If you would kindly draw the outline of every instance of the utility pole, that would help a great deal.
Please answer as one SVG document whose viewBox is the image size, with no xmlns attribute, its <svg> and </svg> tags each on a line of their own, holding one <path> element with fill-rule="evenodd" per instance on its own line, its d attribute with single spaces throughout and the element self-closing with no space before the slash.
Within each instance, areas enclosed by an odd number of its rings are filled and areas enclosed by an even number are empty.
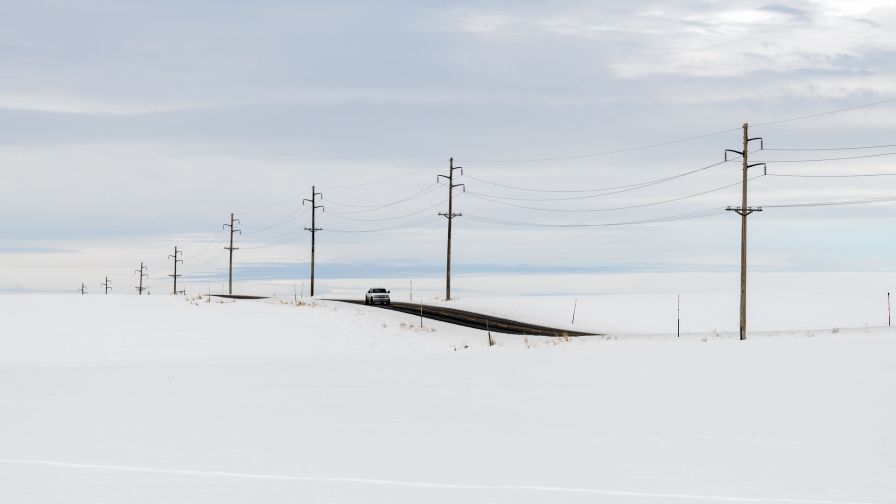
<svg viewBox="0 0 896 504">
<path fill-rule="evenodd" d="M 449 197 L 448 203 L 449 207 L 447 213 L 439 213 L 439 215 L 446 217 L 448 221 L 447 256 L 446 283 L 446 301 L 451 301 L 451 260 L 452 238 L 452 223 L 454 218 L 462 216 L 462 213 L 453 213 L 453 191 L 455 187 L 462 187 L 465 193 L 465 184 L 454 184 L 453 179 L 455 170 L 461 170 L 461 176 L 464 170 L 460 166 L 456 167 L 453 165 L 453 156 L 449 161 L 449 175 L 437 175 L 437 183 L 443 178 L 448 179 Z"/>
<path fill-rule="evenodd" d="M 143 291 L 147 289 L 143 287 L 143 281 L 144 277 L 148 277 L 148 273 L 145 273 L 146 267 L 145 269 L 144 265 L 141 261 L 139 270 L 134 271 L 139 274 L 139 284 L 136 288 L 138 291 L 138 295 L 142 295 Z"/>
<path fill-rule="evenodd" d="M 183 259 L 178 258 L 182 256 L 182 252 L 176 245 L 174 249 L 174 254 L 167 257 L 173 259 L 174 273 L 168 276 L 173 277 L 173 295 L 177 295 L 179 292 L 177 288 L 177 279 L 182 276 L 177 273 L 177 266 L 178 262 L 183 263 Z M 180 291 L 181 293 L 185 294 L 185 291 Z"/>
<path fill-rule="evenodd" d="M 228 285 L 228 294 L 233 295 L 232 289 L 233 259 L 233 254 L 234 250 L 238 250 L 238 248 L 233 247 L 233 240 L 234 234 L 239 232 L 241 236 L 241 230 L 235 229 L 235 223 L 239 222 L 239 219 L 235 219 L 233 213 L 231 213 L 230 224 L 224 224 L 223 228 L 230 227 L 230 246 L 224 249 L 229 251 L 229 272 L 228 276 L 229 280 Z"/>
<path fill-rule="evenodd" d="M 890 294 L 888 291 L 888 327 L 891 327 L 891 309 L 890 298 Z"/>
<path fill-rule="evenodd" d="M 105 295 L 108 295 L 111 288 L 111 284 L 110 280 L 108 276 L 105 277 L 105 282 L 99 285 L 105 289 Z"/>
<path fill-rule="evenodd" d="M 303 207 L 307 201 L 311 204 L 312 222 L 310 228 L 303 228 L 307 231 L 311 232 L 312 237 L 311 244 L 311 257 L 310 280 L 310 294 L 313 298 L 315 294 L 314 288 L 315 286 L 315 258 L 316 236 L 316 232 L 323 230 L 316 227 L 316 211 L 319 207 L 323 212 L 325 210 L 323 205 L 317 205 L 317 198 L 323 199 L 322 193 L 316 192 L 315 186 L 312 186 L 312 199 L 303 199 Z"/>
<path fill-rule="evenodd" d="M 742 203 L 741 207 L 727 207 L 726 210 L 735 212 L 741 216 L 742 231 L 741 236 L 741 271 L 740 294 L 740 340 L 746 340 L 746 310 L 747 292 L 746 288 L 747 278 L 747 216 L 754 212 L 762 212 L 762 207 L 748 207 L 748 168 L 761 165 L 765 166 L 765 163 L 749 164 L 749 142 L 759 140 L 761 150 L 763 146 L 763 141 L 761 137 L 749 138 L 749 124 L 743 123 L 743 151 L 725 149 L 725 162 L 729 152 L 741 155 L 743 161 Z"/>
<path fill-rule="evenodd" d="M 82 282 L 81 288 L 80 291 L 81 295 L 85 295 L 87 293 L 86 290 L 86 285 Z"/>
<path fill-rule="evenodd" d="M 680 294 L 678 294 L 677 297 L 677 337 L 680 338 Z"/>
</svg>

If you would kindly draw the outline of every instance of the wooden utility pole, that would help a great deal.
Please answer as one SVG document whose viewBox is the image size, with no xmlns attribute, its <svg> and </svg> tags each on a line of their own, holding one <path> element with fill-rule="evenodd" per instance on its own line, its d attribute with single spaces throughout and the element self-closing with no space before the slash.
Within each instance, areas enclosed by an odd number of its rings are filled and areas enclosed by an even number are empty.
<svg viewBox="0 0 896 504">
<path fill-rule="evenodd" d="M 105 282 L 99 285 L 105 289 L 105 295 L 108 295 L 111 287 L 111 283 L 110 280 L 108 276 L 105 277 Z"/>
<path fill-rule="evenodd" d="M 453 184 L 454 171 L 461 170 L 461 175 L 463 174 L 462 167 L 455 167 L 453 163 L 453 157 L 449 159 L 449 175 L 437 175 L 437 181 L 443 178 L 448 179 L 449 197 L 448 203 L 449 207 L 447 213 L 439 213 L 439 215 L 446 217 L 448 221 L 447 250 L 446 287 L 446 301 L 451 301 L 451 262 L 452 240 L 452 223 L 454 218 L 462 216 L 462 213 L 453 213 L 453 191 L 455 187 L 463 187 L 465 192 L 465 184 Z"/>
<path fill-rule="evenodd" d="M 143 286 L 143 281 L 144 277 L 148 277 L 148 274 L 144 273 L 146 269 L 142 261 L 139 269 L 134 272 L 139 274 L 139 283 L 137 287 L 134 288 L 138 290 L 138 295 L 142 295 L 143 291 L 146 290 Z"/>
<path fill-rule="evenodd" d="M 82 282 L 81 288 L 80 291 L 81 295 L 85 295 L 86 293 L 86 285 Z"/>
<path fill-rule="evenodd" d="M 725 210 L 737 212 L 741 217 L 742 230 L 741 235 L 741 271 L 740 294 L 740 340 L 746 340 L 746 327 L 747 313 L 746 308 L 747 292 L 746 288 L 747 278 L 747 216 L 754 212 L 762 211 L 762 207 L 748 207 L 748 168 L 766 164 L 762 163 L 749 164 L 749 142 L 759 140 L 762 150 L 762 137 L 749 138 L 749 124 L 743 123 L 743 151 L 725 149 L 725 162 L 729 152 L 741 155 L 743 160 L 742 205 L 738 207 L 729 207 Z"/>
<path fill-rule="evenodd" d="M 178 250 L 176 245 L 174 249 L 174 254 L 167 256 L 173 260 L 174 273 L 168 276 L 173 277 L 173 295 L 177 295 L 179 292 L 177 288 L 177 279 L 182 276 L 177 273 L 177 266 L 179 262 L 183 264 L 183 260 L 179 258 L 182 254 L 182 251 Z M 180 293 L 185 294 L 185 291 L 180 291 Z"/>
<path fill-rule="evenodd" d="M 239 219 L 235 219 L 233 213 L 231 213 L 230 224 L 224 224 L 223 228 L 230 227 L 230 246 L 224 249 L 229 251 L 229 262 L 228 285 L 228 294 L 233 295 L 232 285 L 233 285 L 232 279 L 233 271 L 233 252 L 238 249 L 233 246 L 233 242 L 234 234 L 238 232 L 241 236 L 241 230 L 235 229 L 235 224 L 239 222 Z"/>
<path fill-rule="evenodd" d="M 310 280 L 310 294 L 313 298 L 315 294 L 315 278 L 316 232 L 323 230 L 316 227 L 316 211 L 319 207 L 323 212 L 325 210 L 323 205 L 317 205 L 317 199 L 319 196 L 322 200 L 322 193 L 316 192 L 315 186 L 312 186 L 312 199 L 303 199 L 303 207 L 306 201 L 311 204 L 312 222 L 310 228 L 305 228 L 305 230 L 311 232 L 312 237 L 311 244 L 311 257 Z"/>
</svg>

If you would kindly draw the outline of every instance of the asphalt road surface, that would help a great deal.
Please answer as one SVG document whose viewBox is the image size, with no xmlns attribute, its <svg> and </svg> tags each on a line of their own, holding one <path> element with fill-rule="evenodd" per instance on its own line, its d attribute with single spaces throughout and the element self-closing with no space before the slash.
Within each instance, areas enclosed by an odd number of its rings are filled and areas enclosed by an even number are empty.
<svg viewBox="0 0 896 504">
<path fill-rule="evenodd" d="M 469 311 L 423 304 L 422 309 L 422 316 L 426 318 L 482 330 L 486 330 L 497 333 L 524 335 L 542 335 L 559 337 L 568 336 L 587 336 L 593 334 L 540 326 L 513 320 L 493 317 Z M 419 317 L 421 313 L 421 304 L 394 302 L 390 305 L 371 305 L 376 307 L 411 314 Z M 348 300 L 332 300 L 354 304 L 364 304 L 364 301 Z"/>
</svg>

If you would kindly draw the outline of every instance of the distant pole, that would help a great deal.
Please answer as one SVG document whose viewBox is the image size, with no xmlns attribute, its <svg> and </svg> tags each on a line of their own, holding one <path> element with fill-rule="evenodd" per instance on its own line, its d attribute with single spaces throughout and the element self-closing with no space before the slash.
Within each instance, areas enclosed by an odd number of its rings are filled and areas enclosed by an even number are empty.
<svg viewBox="0 0 896 504">
<path fill-rule="evenodd" d="M 409 281 L 410 289 L 410 300 L 412 303 L 413 299 L 413 284 L 412 280 Z"/>
<path fill-rule="evenodd" d="M 890 294 L 888 291 L 888 327 L 891 327 L 891 309 L 890 298 Z"/>
<path fill-rule="evenodd" d="M 298 298 L 297 295 L 297 286 L 295 280 L 294 283 L 294 303 L 297 303 Z"/>
<path fill-rule="evenodd" d="M 143 281 L 144 277 L 149 277 L 145 272 L 146 269 L 142 261 L 139 270 L 134 271 L 139 274 L 139 283 L 136 288 L 138 291 L 138 295 L 142 295 L 143 291 L 147 289 L 143 287 Z"/>
<path fill-rule="evenodd" d="M 105 295 L 108 295 L 110 290 L 111 286 L 110 280 L 108 276 L 105 277 L 105 282 L 99 286 L 104 287 L 105 291 Z"/>
<path fill-rule="evenodd" d="M 677 337 L 681 338 L 680 337 L 680 295 L 681 294 L 677 295 Z"/>
<path fill-rule="evenodd" d="M 233 247 L 233 238 L 235 233 L 239 232 L 241 236 L 241 230 L 235 229 L 235 223 L 239 222 L 239 219 L 235 219 L 233 213 L 231 213 L 230 224 L 224 224 L 223 227 L 230 227 L 230 245 L 224 249 L 229 251 L 229 263 L 228 286 L 228 293 L 232 296 L 232 280 L 233 254 L 234 250 L 239 250 Z"/>
<path fill-rule="evenodd" d="M 82 282 L 81 288 L 80 293 L 81 291 L 81 295 L 85 295 L 86 293 L 86 285 Z"/>
<path fill-rule="evenodd" d="M 312 199 L 303 199 L 303 207 L 306 201 L 307 202 L 311 203 L 312 222 L 310 228 L 305 228 L 305 230 L 311 232 L 312 236 L 311 245 L 311 260 L 310 283 L 310 291 L 311 297 L 314 297 L 315 291 L 315 264 L 316 232 L 323 230 L 316 227 L 316 209 L 321 208 L 323 212 L 325 210 L 324 206 L 316 203 L 318 196 L 323 197 L 322 193 L 316 192 L 315 186 L 312 186 Z"/>
<path fill-rule="evenodd" d="M 172 275 L 168 275 L 173 278 L 173 295 L 178 295 L 177 285 L 177 281 L 178 277 L 183 276 L 177 273 L 177 266 L 178 262 L 182 263 L 184 261 L 178 257 L 182 256 L 183 252 L 179 250 L 177 246 L 175 246 L 173 255 L 169 255 L 169 258 L 172 258 L 174 261 L 174 271 Z"/>
<path fill-rule="evenodd" d="M 422 329 L 423 325 L 423 301 L 421 298 L 420 305 L 420 326 Z"/>
<path fill-rule="evenodd" d="M 465 184 L 454 184 L 453 179 L 455 170 L 461 170 L 461 175 L 463 174 L 462 167 L 455 167 L 453 163 L 453 158 L 449 158 L 449 175 L 437 175 L 437 182 L 442 178 L 448 179 L 449 196 L 448 203 L 448 212 L 438 214 L 447 218 L 448 222 L 447 251 L 446 286 L 446 301 L 451 301 L 451 262 L 452 240 L 452 223 L 454 218 L 462 216 L 462 213 L 453 213 L 453 191 L 455 187 L 463 187 L 465 192 Z"/>
<path fill-rule="evenodd" d="M 572 316 L 572 325 L 574 325 L 577 306 L 577 298 L 574 302 L 574 308 Z"/>
<path fill-rule="evenodd" d="M 208 282 L 208 292 L 207 303 L 209 303 L 210 305 L 211 291 L 211 282 Z"/>
</svg>

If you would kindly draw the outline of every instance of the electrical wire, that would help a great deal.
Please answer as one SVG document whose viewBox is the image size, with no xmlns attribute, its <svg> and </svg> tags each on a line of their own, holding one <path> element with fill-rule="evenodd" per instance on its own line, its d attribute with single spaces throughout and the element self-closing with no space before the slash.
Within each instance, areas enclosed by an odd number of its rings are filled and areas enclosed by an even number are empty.
<svg viewBox="0 0 896 504">
<path fill-rule="evenodd" d="M 336 233 L 372 233 L 396 230 L 415 228 L 432 221 L 435 216 L 428 216 L 425 218 L 409 223 L 375 229 L 363 230 L 347 230 L 328 228 L 324 231 Z"/>
<path fill-rule="evenodd" d="M 190 267 L 199 267 L 204 266 L 218 259 L 228 251 L 225 249 L 221 249 L 218 253 L 207 260 L 199 263 L 194 264 L 190 263 Z"/>
<path fill-rule="evenodd" d="M 342 215 L 365 213 L 372 212 L 398 205 L 427 195 L 441 188 L 442 186 L 436 183 L 429 186 L 411 195 L 396 201 L 384 204 L 370 206 L 364 205 L 359 205 L 345 204 L 328 200 L 324 203 L 330 203 L 342 206 L 361 208 L 368 208 L 364 210 L 328 212 L 329 214 Z"/>
<path fill-rule="evenodd" d="M 211 241 L 207 242 L 201 250 L 192 256 L 193 259 L 200 257 L 212 249 L 210 248 L 215 245 L 219 240 L 222 236 L 224 232 L 224 228 L 220 228 L 218 232 L 212 239 Z"/>
<path fill-rule="evenodd" d="M 590 154 L 523 159 L 497 160 L 478 160 L 468 161 L 465 163 L 514 163 L 537 162 L 565 160 L 574 160 L 649 149 L 687 142 L 742 130 L 738 127 L 691 136 L 668 141 L 604 151 Z M 754 124 L 751 126 L 756 127 L 770 126 L 845 112 L 863 109 L 885 104 L 896 102 L 896 97 L 871 103 L 812 114 Z"/>
<path fill-rule="evenodd" d="M 352 188 L 367 186 L 411 176 L 431 169 L 439 165 L 447 162 L 449 160 L 441 160 L 426 167 L 402 174 L 374 180 L 355 184 L 351 184 L 334 186 L 330 186 L 318 187 L 322 190 L 326 190 Z"/>
<path fill-rule="evenodd" d="M 778 120 L 755 124 L 751 125 L 754 127 L 761 127 L 774 125 L 814 118 L 845 112 L 863 109 L 885 104 L 896 102 L 896 98 L 892 98 L 866 104 L 818 113 L 785 119 Z"/>
<path fill-rule="evenodd" d="M 883 197 L 859 200 L 845 200 L 835 201 L 813 202 L 786 204 L 782 204 L 762 205 L 763 208 L 791 208 L 816 207 L 867 204 L 896 201 L 896 196 L 888 196 Z"/>
<path fill-rule="evenodd" d="M 483 195 L 497 199 L 516 201 L 568 201 L 590 199 L 602 197 L 634 191 L 654 186 L 693 174 L 733 161 L 729 160 L 716 163 L 700 168 L 679 174 L 638 184 L 635 184 L 614 188 L 608 192 L 578 196 L 551 198 L 535 198 L 515 197 L 492 195 Z M 584 192 L 582 191 L 562 191 L 565 192 Z"/>
<path fill-rule="evenodd" d="M 436 183 L 433 183 L 407 196 L 403 197 L 395 202 L 386 204 L 380 203 L 368 205 L 364 205 L 344 203 L 338 201 L 327 199 L 324 203 L 333 204 L 340 206 L 354 208 L 379 208 L 384 206 L 406 201 L 406 200 L 415 198 L 423 194 L 427 194 L 427 191 L 434 188 L 440 184 Z"/>
<path fill-rule="evenodd" d="M 448 203 L 448 199 L 415 212 L 399 216 L 376 219 L 363 219 L 347 217 L 332 213 L 328 214 L 330 217 L 334 217 L 338 219 L 361 222 L 381 222 L 401 219 L 418 215 L 444 205 Z"/>
<path fill-rule="evenodd" d="M 812 174 L 787 174 L 767 173 L 766 176 L 777 177 L 808 178 L 854 178 L 873 177 L 892 176 L 896 176 L 896 173 L 885 173 L 863 174 L 836 174 L 832 175 Z"/>
<path fill-rule="evenodd" d="M 528 222 L 512 221 L 483 217 L 479 217 L 474 215 L 465 215 L 465 219 L 484 223 L 513 226 L 526 227 L 557 228 L 582 228 L 605 227 L 634 225 L 669 222 L 709 217 L 725 213 L 725 209 L 715 208 L 700 211 L 668 216 L 646 219 L 606 223 L 586 224 L 577 223 L 567 224 L 549 224 Z"/>
<path fill-rule="evenodd" d="M 545 193 L 589 193 L 596 192 L 604 194 L 565 198 L 554 198 L 539 199 L 517 198 L 502 197 L 498 199 L 511 199 L 537 201 L 557 201 L 569 199 L 569 200 L 590 198 L 636 190 L 674 180 L 707 170 L 735 160 L 729 160 L 715 163 L 699 168 L 674 175 L 652 180 L 631 184 L 619 186 L 590 189 L 582 189 L 574 190 L 570 189 L 558 190 L 535 188 L 529 188 L 498 183 L 468 175 L 464 175 L 464 177 L 479 182 L 498 187 L 522 191 Z M 608 191 L 618 191 L 619 192 L 605 192 Z"/>
<path fill-rule="evenodd" d="M 301 197 L 298 195 L 293 195 L 288 198 L 277 202 L 259 209 L 255 209 L 248 211 L 244 211 L 238 212 L 241 216 L 258 214 L 292 201 L 296 201 Z"/>
<path fill-rule="evenodd" d="M 300 216 L 311 209 L 311 207 L 303 207 L 299 206 L 286 217 L 274 224 L 256 229 L 251 231 L 252 226 L 243 225 L 243 228 L 247 228 L 245 235 L 255 235 L 283 225 Z"/>
<path fill-rule="evenodd" d="M 719 191 L 742 184 L 742 180 L 734 183 L 685 196 L 654 202 L 619 207 L 592 209 L 563 209 L 536 207 L 525 206 L 491 199 L 474 192 L 468 192 L 466 193 L 476 198 L 507 206 L 531 210 L 568 213 L 584 213 L 625 210 L 654 206 L 681 201 L 692 198 Z M 748 181 L 754 180 L 762 177 L 765 175 L 758 175 L 748 179 Z"/>
<path fill-rule="evenodd" d="M 896 144 L 882 144 L 884 145 L 863 146 L 843 147 L 821 148 L 764 148 L 765 151 L 834 151 L 857 150 L 884 148 L 896 147 Z"/>
<path fill-rule="evenodd" d="M 617 149 L 588 154 L 524 159 L 496 160 L 478 160 L 466 161 L 465 163 L 485 164 L 488 163 L 518 163 L 573 160 L 589 158 L 656 148 L 710 137 L 741 130 L 742 128 L 738 127 L 678 139 L 656 143 Z"/>
<path fill-rule="evenodd" d="M 888 153 L 883 153 L 854 156 L 845 157 L 827 158 L 806 159 L 788 160 L 761 160 L 761 162 L 770 163 L 794 163 L 817 162 L 835 161 L 882 157 L 891 156 L 896 155 L 896 152 L 890 152 Z"/>
</svg>

